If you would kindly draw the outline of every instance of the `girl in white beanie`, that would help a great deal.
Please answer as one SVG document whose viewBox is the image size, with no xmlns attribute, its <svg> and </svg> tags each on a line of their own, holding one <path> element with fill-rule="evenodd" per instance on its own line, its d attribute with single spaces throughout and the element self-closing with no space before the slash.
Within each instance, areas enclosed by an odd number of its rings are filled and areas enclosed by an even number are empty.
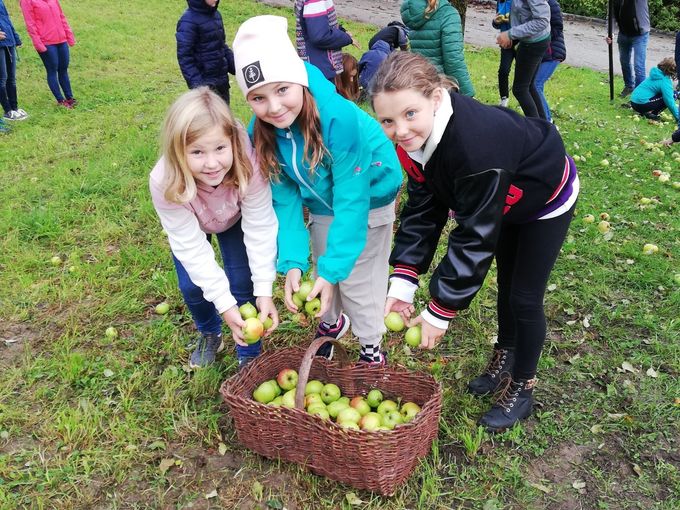
<svg viewBox="0 0 680 510">
<path fill-rule="evenodd" d="M 237 82 L 256 116 L 251 128 L 255 148 L 263 171 L 271 176 L 274 207 L 279 222 L 277 270 L 286 275 L 285 302 L 289 311 L 298 311 L 291 295 L 298 290 L 301 276 L 308 268 L 310 237 L 316 281 L 306 300 L 320 297 L 321 307 L 316 317 L 322 319 L 316 335 L 338 338 L 346 333 L 351 319 L 353 332 L 361 344 L 360 361 L 383 366 L 386 358 L 380 347 L 384 331 L 383 310 L 387 289 L 388 259 L 392 238 L 392 225 L 395 218 L 394 201 L 402 180 L 402 172 L 394 147 L 371 116 L 338 94 L 333 86 L 316 67 L 300 60 L 288 36 L 286 19 L 278 16 L 258 16 L 245 21 L 238 30 L 233 44 Z M 332 358 L 332 344 L 326 343 L 317 354 Z M 304 224 L 303 205 L 310 210 L 309 229 Z"/>
</svg>

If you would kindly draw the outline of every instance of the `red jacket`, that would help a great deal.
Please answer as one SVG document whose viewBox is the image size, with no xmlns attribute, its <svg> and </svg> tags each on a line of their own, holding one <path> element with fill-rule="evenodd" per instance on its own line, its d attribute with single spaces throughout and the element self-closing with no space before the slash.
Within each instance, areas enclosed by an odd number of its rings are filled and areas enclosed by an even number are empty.
<svg viewBox="0 0 680 510">
<path fill-rule="evenodd" d="M 46 45 L 60 44 L 66 42 L 72 47 L 75 43 L 75 37 L 65 17 L 58 0 L 20 0 L 20 5 L 26 25 L 28 33 L 36 50 L 40 53 L 46 52 Z"/>
</svg>

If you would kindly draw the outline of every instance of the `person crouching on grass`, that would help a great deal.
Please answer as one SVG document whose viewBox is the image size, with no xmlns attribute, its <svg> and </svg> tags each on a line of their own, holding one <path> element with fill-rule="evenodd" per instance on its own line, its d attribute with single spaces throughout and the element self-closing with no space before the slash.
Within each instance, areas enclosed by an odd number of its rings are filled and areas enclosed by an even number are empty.
<svg viewBox="0 0 680 510">
<path fill-rule="evenodd" d="M 359 361 L 380 367 L 387 362 L 380 343 L 385 332 L 382 310 L 387 291 L 388 257 L 391 246 L 395 196 L 402 182 L 402 172 L 393 145 L 370 115 L 337 93 L 335 87 L 316 67 L 300 60 L 288 36 L 286 18 L 266 15 L 251 18 L 240 25 L 233 43 L 237 81 L 255 116 L 252 126 L 254 144 L 262 169 L 271 176 L 274 207 L 279 221 L 278 244 L 278 271 L 285 275 L 285 304 L 291 312 L 299 311 L 291 296 L 299 289 L 300 277 L 308 268 L 310 237 L 316 281 L 306 300 L 320 296 L 321 307 L 316 317 L 322 319 L 315 335 L 338 338 L 346 333 L 350 325 L 361 346 Z M 333 353 L 332 344 L 326 341 L 316 354 L 330 359 Z M 303 219 L 303 205 L 310 210 L 310 221 L 307 229 Z"/>
<path fill-rule="evenodd" d="M 162 128 L 162 156 L 151 171 L 149 181 L 152 201 L 169 241 L 181 293 L 201 336 L 189 362 L 190 368 L 203 368 L 214 362 L 216 354 L 224 347 L 221 330 L 223 319 L 229 327 L 236 345 L 239 369 L 260 353 L 261 341 L 248 345 L 244 340 L 242 329 L 245 324 L 237 307 L 247 302 L 256 303 L 261 321 L 271 316 L 273 323 L 264 335 L 271 333 L 278 325 L 278 315 L 272 299 L 272 287 L 276 276 L 275 267 L 277 220 L 272 206 L 271 189 L 260 170 L 245 129 L 234 118 L 225 101 L 204 85 L 185 93 L 177 99 L 169 109 Z M 225 269 L 218 266 L 211 243 L 213 234 L 217 239 Z"/>
<path fill-rule="evenodd" d="M 537 366 L 546 334 L 543 300 L 547 282 L 568 230 L 579 191 L 579 182 L 574 162 L 567 154 L 557 129 L 542 119 L 524 117 L 508 109 L 485 105 L 449 89 L 451 83 L 424 58 L 411 52 L 392 53 L 377 71 L 369 91 L 372 106 L 385 133 L 398 145 L 397 151 L 408 176 L 408 200 L 403 209 L 389 262 L 394 268 L 384 312 L 396 311 L 412 324 L 422 324 L 422 348 L 434 349 L 458 311 L 466 309 L 480 288 L 495 256 L 498 286 L 498 338 L 487 369 L 467 386 L 475 396 L 499 391 L 499 398 L 478 422 L 492 432 L 503 431 L 531 414 Z M 429 289 L 432 298 L 426 309 L 412 320 L 414 294 L 418 286 L 418 277 L 429 270 L 450 209 L 454 210 L 457 226 L 449 235 L 447 253 L 432 274 Z"/>
</svg>

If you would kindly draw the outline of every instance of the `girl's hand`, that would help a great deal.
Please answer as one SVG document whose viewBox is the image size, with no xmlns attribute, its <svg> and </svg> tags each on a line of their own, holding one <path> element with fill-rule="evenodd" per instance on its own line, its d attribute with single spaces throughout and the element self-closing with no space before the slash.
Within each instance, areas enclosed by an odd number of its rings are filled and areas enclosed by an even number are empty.
<svg viewBox="0 0 680 510">
<path fill-rule="evenodd" d="M 440 329 L 430 324 L 419 315 L 407 324 L 410 328 L 419 324 L 421 325 L 421 341 L 420 348 L 433 349 L 442 338 L 446 331 L 445 329 Z"/>
<path fill-rule="evenodd" d="M 256 298 L 256 304 L 259 311 L 259 319 L 263 322 L 267 317 L 271 317 L 273 323 L 271 327 L 265 331 L 263 336 L 265 337 L 275 330 L 279 324 L 279 318 L 278 313 L 273 301 L 273 298 L 268 296 L 261 296 Z"/>
<path fill-rule="evenodd" d="M 394 311 L 401 315 L 405 322 L 408 322 L 411 316 L 414 311 L 414 307 L 412 303 L 406 302 L 393 297 L 388 297 L 385 304 L 384 312 L 384 316 Z"/>
<path fill-rule="evenodd" d="M 299 268 L 294 268 L 287 271 L 284 288 L 284 302 L 288 310 L 296 314 L 299 311 L 292 298 L 293 293 L 298 292 L 302 273 Z"/>
<path fill-rule="evenodd" d="M 319 295 L 321 306 L 319 311 L 315 316 L 315 318 L 321 318 L 327 311 L 330 305 L 330 302 L 332 298 L 334 285 L 318 275 L 315 281 L 314 285 L 307 297 L 306 301 L 310 301 Z"/>
<path fill-rule="evenodd" d="M 240 314 L 238 306 L 234 305 L 222 314 L 222 316 L 225 322 L 229 327 L 232 333 L 232 337 L 237 344 L 245 347 L 248 345 L 244 340 L 242 329 L 245 323 Z"/>
<path fill-rule="evenodd" d="M 673 144 L 673 142 L 672 138 L 671 138 L 660 141 L 662 142 L 660 143 L 665 146 L 669 146 Z"/>
<path fill-rule="evenodd" d="M 512 47 L 512 41 L 509 36 L 508 31 L 505 31 L 500 33 L 497 37 L 497 42 L 500 47 L 506 49 L 508 49 Z"/>
</svg>

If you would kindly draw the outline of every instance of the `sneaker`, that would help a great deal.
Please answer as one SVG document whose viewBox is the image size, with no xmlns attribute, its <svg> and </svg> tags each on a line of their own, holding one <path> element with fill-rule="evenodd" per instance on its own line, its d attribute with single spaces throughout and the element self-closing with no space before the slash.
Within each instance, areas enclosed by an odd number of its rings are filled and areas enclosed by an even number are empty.
<svg viewBox="0 0 680 510">
<path fill-rule="evenodd" d="M 19 120 L 23 120 L 22 116 L 16 111 L 12 110 L 7 112 L 3 115 L 3 119 L 5 120 L 14 121 Z"/>
<path fill-rule="evenodd" d="M 660 121 L 661 119 L 660 115 L 656 114 L 652 112 L 646 112 L 642 115 L 646 118 L 650 120 L 656 121 Z"/>
<path fill-rule="evenodd" d="M 504 107 L 508 107 L 509 102 L 509 98 L 507 97 L 502 97 L 500 101 L 499 106 Z"/>
<path fill-rule="evenodd" d="M 371 358 L 360 353 L 359 359 L 357 364 L 363 365 L 367 365 L 370 367 L 379 367 L 383 368 L 387 366 L 387 353 L 384 351 L 380 351 L 380 361 L 375 361 Z"/>
<path fill-rule="evenodd" d="M 242 357 L 238 357 L 238 371 L 240 371 L 244 368 L 252 361 L 256 358 L 254 357 L 248 356 L 244 356 Z"/>
<path fill-rule="evenodd" d="M 28 119 L 28 114 L 22 109 L 18 109 L 13 112 L 16 114 L 17 118 L 16 120 L 25 120 L 27 117 Z"/>
<path fill-rule="evenodd" d="M 189 362 L 189 366 L 193 369 L 206 367 L 214 362 L 217 353 L 223 350 L 224 346 L 221 333 L 203 333 L 199 339 L 195 350 L 191 355 Z"/>
<path fill-rule="evenodd" d="M 620 95 L 620 97 L 626 97 L 630 95 L 633 91 L 635 89 L 627 86 L 625 86 L 621 92 Z"/>
<path fill-rule="evenodd" d="M 330 337 L 336 340 L 345 335 L 349 329 L 350 325 L 350 319 L 346 314 L 342 313 L 336 323 L 332 325 L 330 325 L 322 321 L 318 326 L 315 338 L 318 338 L 324 336 Z M 322 356 L 329 360 L 333 359 L 334 347 L 331 342 L 326 342 L 320 346 L 316 353 L 316 356 Z"/>
<path fill-rule="evenodd" d="M 483 373 L 468 384 L 468 392 L 474 395 L 481 396 L 496 392 L 504 379 L 511 375 L 514 364 L 514 350 L 498 348 L 494 348 L 491 358 Z"/>
<path fill-rule="evenodd" d="M 61 100 L 57 101 L 58 105 L 68 109 L 73 109 L 73 105 L 69 100 L 63 99 L 65 100 Z"/>
<path fill-rule="evenodd" d="M 72 106 L 70 107 L 75 107 L 78 103 L 78 101 L 74 98 L 67 98 L 65 101 L 69 103 Z"/>
<path fill-rule="evenodd" d="M 502 432 L 507 429 L 512 427 L 521 420 L 525 419 L 531 415 L 533 407 L 533 389 L 537 380 L 536 378 L 526 380 L 507 378 L 508 383 L 491 409 L 480 418 L 478 424 L 486 428 L 488 432 L 495 433 Z"/>
</svg>

